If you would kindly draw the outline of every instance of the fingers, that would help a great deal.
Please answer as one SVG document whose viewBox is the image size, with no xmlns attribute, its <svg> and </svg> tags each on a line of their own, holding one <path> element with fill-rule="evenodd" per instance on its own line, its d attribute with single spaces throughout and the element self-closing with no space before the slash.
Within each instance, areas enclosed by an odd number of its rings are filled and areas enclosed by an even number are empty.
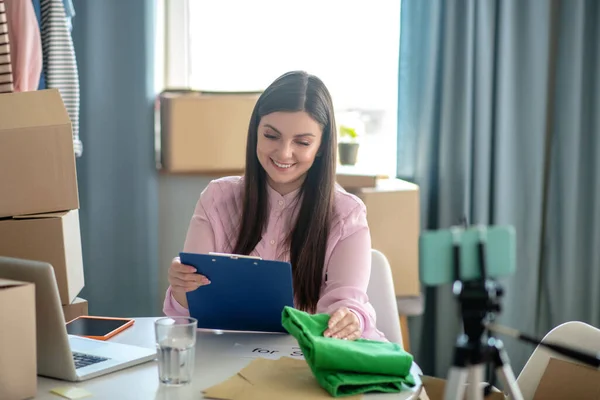
<svg viewBox="0 0 600 400">
<path fill-rule="evenodd" d="M 208 279 L 204 276 L 200 274 L 193 273 L 187 272 L 178 272 L 175 270 L 171 269 L 170 271 L 169 269 L 169 276 L 172 276 L 185 281 L 202 283 L 202 281 L 206 281 L 206 283 L 208 283 Z"/>
<path fill-rule="evenodd" d="M 353 340 L 359 337 L 360 337 L 359 327 L 358 324 L 353 321 L 347 325 L 346 326 L 346 327 L 334 334 L 333 338 L 337 338 L 345 340 Z M 358 334 L 358 337 L 354 337 L 357 336 Z"/>
<path fill-rule="evenodd" d="M 170 269 L 179 273 L 195 273 L 197 269 L 192 266 L 181 264 L 179 257 L 176 257 L 173 261 Z"/>
<path fill-rule="evenodd" d="M 179 292 L 187 292 L 195 290 L 202 285 L 196 282 L 193 282 L 185 281 L 175 277 L 171 277 L 169 280 L 171 287 L 172 291 Z"/>
<path fill-rule="evenodd" d="M 169 267 L 168 276 L 169 282 L 173 291 L 178 292 L 187 292 L 195 290 L 199 287 L 210 284 L 210 280 L 200 274 L 194 273 L 197 271 L 194 267 L 180 263 L 179 257 L 174 258 L 170 268 Z"/>
<path fill-rule="evenodd" d="M 203 277 L 194 279 L 182 279 L 176 276 L 169 276 L 169 282 L 173 291 L 178 292 L 186 292 L 193 291 L 200 287 L 200 286 L 204 286 L 210 284 L 209 280 Z"/>
<path fill-rule="evenodd" d="M 200 274 L 197 274 L 193 272 L 181 272 L 176 268 L 170 268 L 168 272 L 169 277 L 175 277 L 182 280 L 186 281 L 204 283 L 210 283 L 208 279 L 204 276 Z"/>
<path fill-rule="evenodd" d="M 324 333 L 324 337 L 329 337 L 347 340 L 355 340 L 361 337 L 360 324 L 356 315 L 344 307 L 342 307 L 332 314 L 328 324 L 328 328 Z"/>
<path fill-rule="evenodd" d="M 328 329 L 323 333 L 327 337 L 333 337 L 337 333 L 346 327 L 346 326 L 352 321 L 346 318 L 352 313 L 345 307 L 342 307 L 335 311 L 331 316 L 328 322 Z"/>
<path fill-rule="evenodd" d="M 352 331 L 357 327 L 352 326 L 354 322 L 354 315 L 350 313 L 346 313 L 343 318 L 336 323 L 330 328 L 328 330 L 329 336 L 335 338 L 341 338 L 345 337 L 344 332 L 350 333 Z M 350 330 L 350 332 L 347 331 Z"/>
<path fill-rule="evenodd" d="M 330 330 L 349 313 L 349 310 L 345 307 L 341 307 L 332 314 L 328 322 L 328 326 L 329 330 Z"/>
<path fill-rule="evenodd" d="M 339 310 L 337 311 L 331 315 L 328 324 L 328 329 L 325 330 L 323 334 L 326 337 L 332 337 L 334 332 L 338 330 L 336 326 L 338 322 L 342 319 L 344 315 L 343 314 L 340 318 L 340 314 Z"/>
<path fill-rule="evenodd" d="M 362 334 L 361 330 L 358 327 L 354 332 L 348 335 L 348 336 L 342 339 L 352 341 L 361 338 Z"/>
</svg>

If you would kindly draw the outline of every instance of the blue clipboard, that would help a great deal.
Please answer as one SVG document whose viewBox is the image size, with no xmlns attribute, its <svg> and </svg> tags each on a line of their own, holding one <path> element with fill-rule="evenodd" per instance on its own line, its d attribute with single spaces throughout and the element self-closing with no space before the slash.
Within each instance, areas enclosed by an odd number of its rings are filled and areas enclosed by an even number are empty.
<svg viewBox="0 0 600 400">
<path fill-rule="evenodd" d="M 181 252 L 180 257 L 181 263 L 195 267 L 198 273 L 207 277 L 211 283 L 186 294 L 190 315 L 198 320 L 198 328 L 241 331 L 286 332 L 281 323 L 282 310 L 286 306 L 293 307 L 293 293 L 291 263 L 286 262 L 272 261 L 233 255 L 198 254 Z"/>
</svg>

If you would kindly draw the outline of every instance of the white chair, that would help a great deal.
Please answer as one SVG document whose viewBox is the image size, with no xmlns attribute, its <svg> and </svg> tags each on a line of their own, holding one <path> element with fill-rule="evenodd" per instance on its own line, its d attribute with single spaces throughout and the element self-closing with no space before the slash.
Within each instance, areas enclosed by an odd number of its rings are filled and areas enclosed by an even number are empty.
<svg viewBox="0 0 600 400">
<path fill-rule="evenodd" d="M 571 346 L 590 353 L 595 353 L 600 352 L 600 329 L 579 321 L 570 321 L 562 324 L 551 330 L 542 340 L 542 342 L 548 342 Z M 517 378 L 517 383 L 523 395 L 523 400 L 529 400 L 533 399 L 539 383 L 551 357 L 558 359 L 570 361 L 569 358 L 542 347 L 538 345 Z"/>
<path fill-rule="evenodd" d="M 386 337 L 389 341 L 403 345 L 400 323 L 392 275 L 390 265 L 384 254 L 377 250 L 372 250 L 372 258 L 371 273 L 367 291 L 370 302 L 374 308 L 376 313 L 376 323 L 377 327 Z"/>
</svg>

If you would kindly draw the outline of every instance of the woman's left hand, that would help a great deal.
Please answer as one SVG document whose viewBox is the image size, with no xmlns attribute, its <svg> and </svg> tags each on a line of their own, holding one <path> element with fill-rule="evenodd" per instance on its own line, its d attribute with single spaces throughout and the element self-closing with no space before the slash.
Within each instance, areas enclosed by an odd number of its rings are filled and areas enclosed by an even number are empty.
<svg viewBox="0 0 600 400">
<path fill-rule="evenodd" d="M 355 340 L 361 337 L 362 333 L 360 326 L 360 322 L 356 314 L 345 307 L 341 307 L 332 314 L 331 315 L 328 324 L 328 329 L 324 332 L 324 336 L 346 340 Z"/>
</svg>

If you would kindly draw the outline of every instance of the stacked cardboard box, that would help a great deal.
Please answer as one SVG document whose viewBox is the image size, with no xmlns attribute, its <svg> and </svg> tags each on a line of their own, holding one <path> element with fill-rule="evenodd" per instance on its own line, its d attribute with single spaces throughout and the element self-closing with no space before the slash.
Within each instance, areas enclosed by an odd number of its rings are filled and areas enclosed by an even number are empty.
<svg viewBox="0 0 600 400">
<path fill-rule="evenodd" d="M 71 304 L 67 305 L 63 305 L 63 312 L 66 322 L 71 321 L 76 318 L 83 315 L 88 315 L 88 304 L 87 300 L 77 297 Z"/>
<path fill-rule="evenodd" d="M 418 241 L 420 229 L 419 214 L 419 189 L 417 185 L 398 179 L 376 179 L 370 187 L 358 187 L 345 186 L 346 190 L 357 195 L 365 203 L 367 210 L 367 219 L 371 231 L 372 247 L 384 253 L 390 262 L 396 297 L 413 296 L 418 296 L 420 292 L 418 257 Z"/>
<path fill-rule="evenodd" d="M 55 89 L 0 95 L 0 255 L 49 262 L 54 268 L 62 304 L 69 309 L 84 286 L 83 265 L 79 221 L 79 202 L 71 123 L 59 92 Z"/>
<path fill-rule="evenodd" d="M 0 279 L 0 399 L 22 399 L 34 397 L 37 391 L 36 360 L 37 355 L 36 342 L 35 297 L 35 289 L 32 283 Z"/>
<path fill-rule="evenodd" d="M 161 93 L 158 109 L 160 125 L 160 140 L 156 140 L 159 167 L 165 172 L 174 173 L 214 173 L 221 174 L 225 172 L 237 173 L 245 168 L 246 139 L 252 112 L 261 93 L 213 93 L 190 91 L 173 91 Z"/>
</svg>

